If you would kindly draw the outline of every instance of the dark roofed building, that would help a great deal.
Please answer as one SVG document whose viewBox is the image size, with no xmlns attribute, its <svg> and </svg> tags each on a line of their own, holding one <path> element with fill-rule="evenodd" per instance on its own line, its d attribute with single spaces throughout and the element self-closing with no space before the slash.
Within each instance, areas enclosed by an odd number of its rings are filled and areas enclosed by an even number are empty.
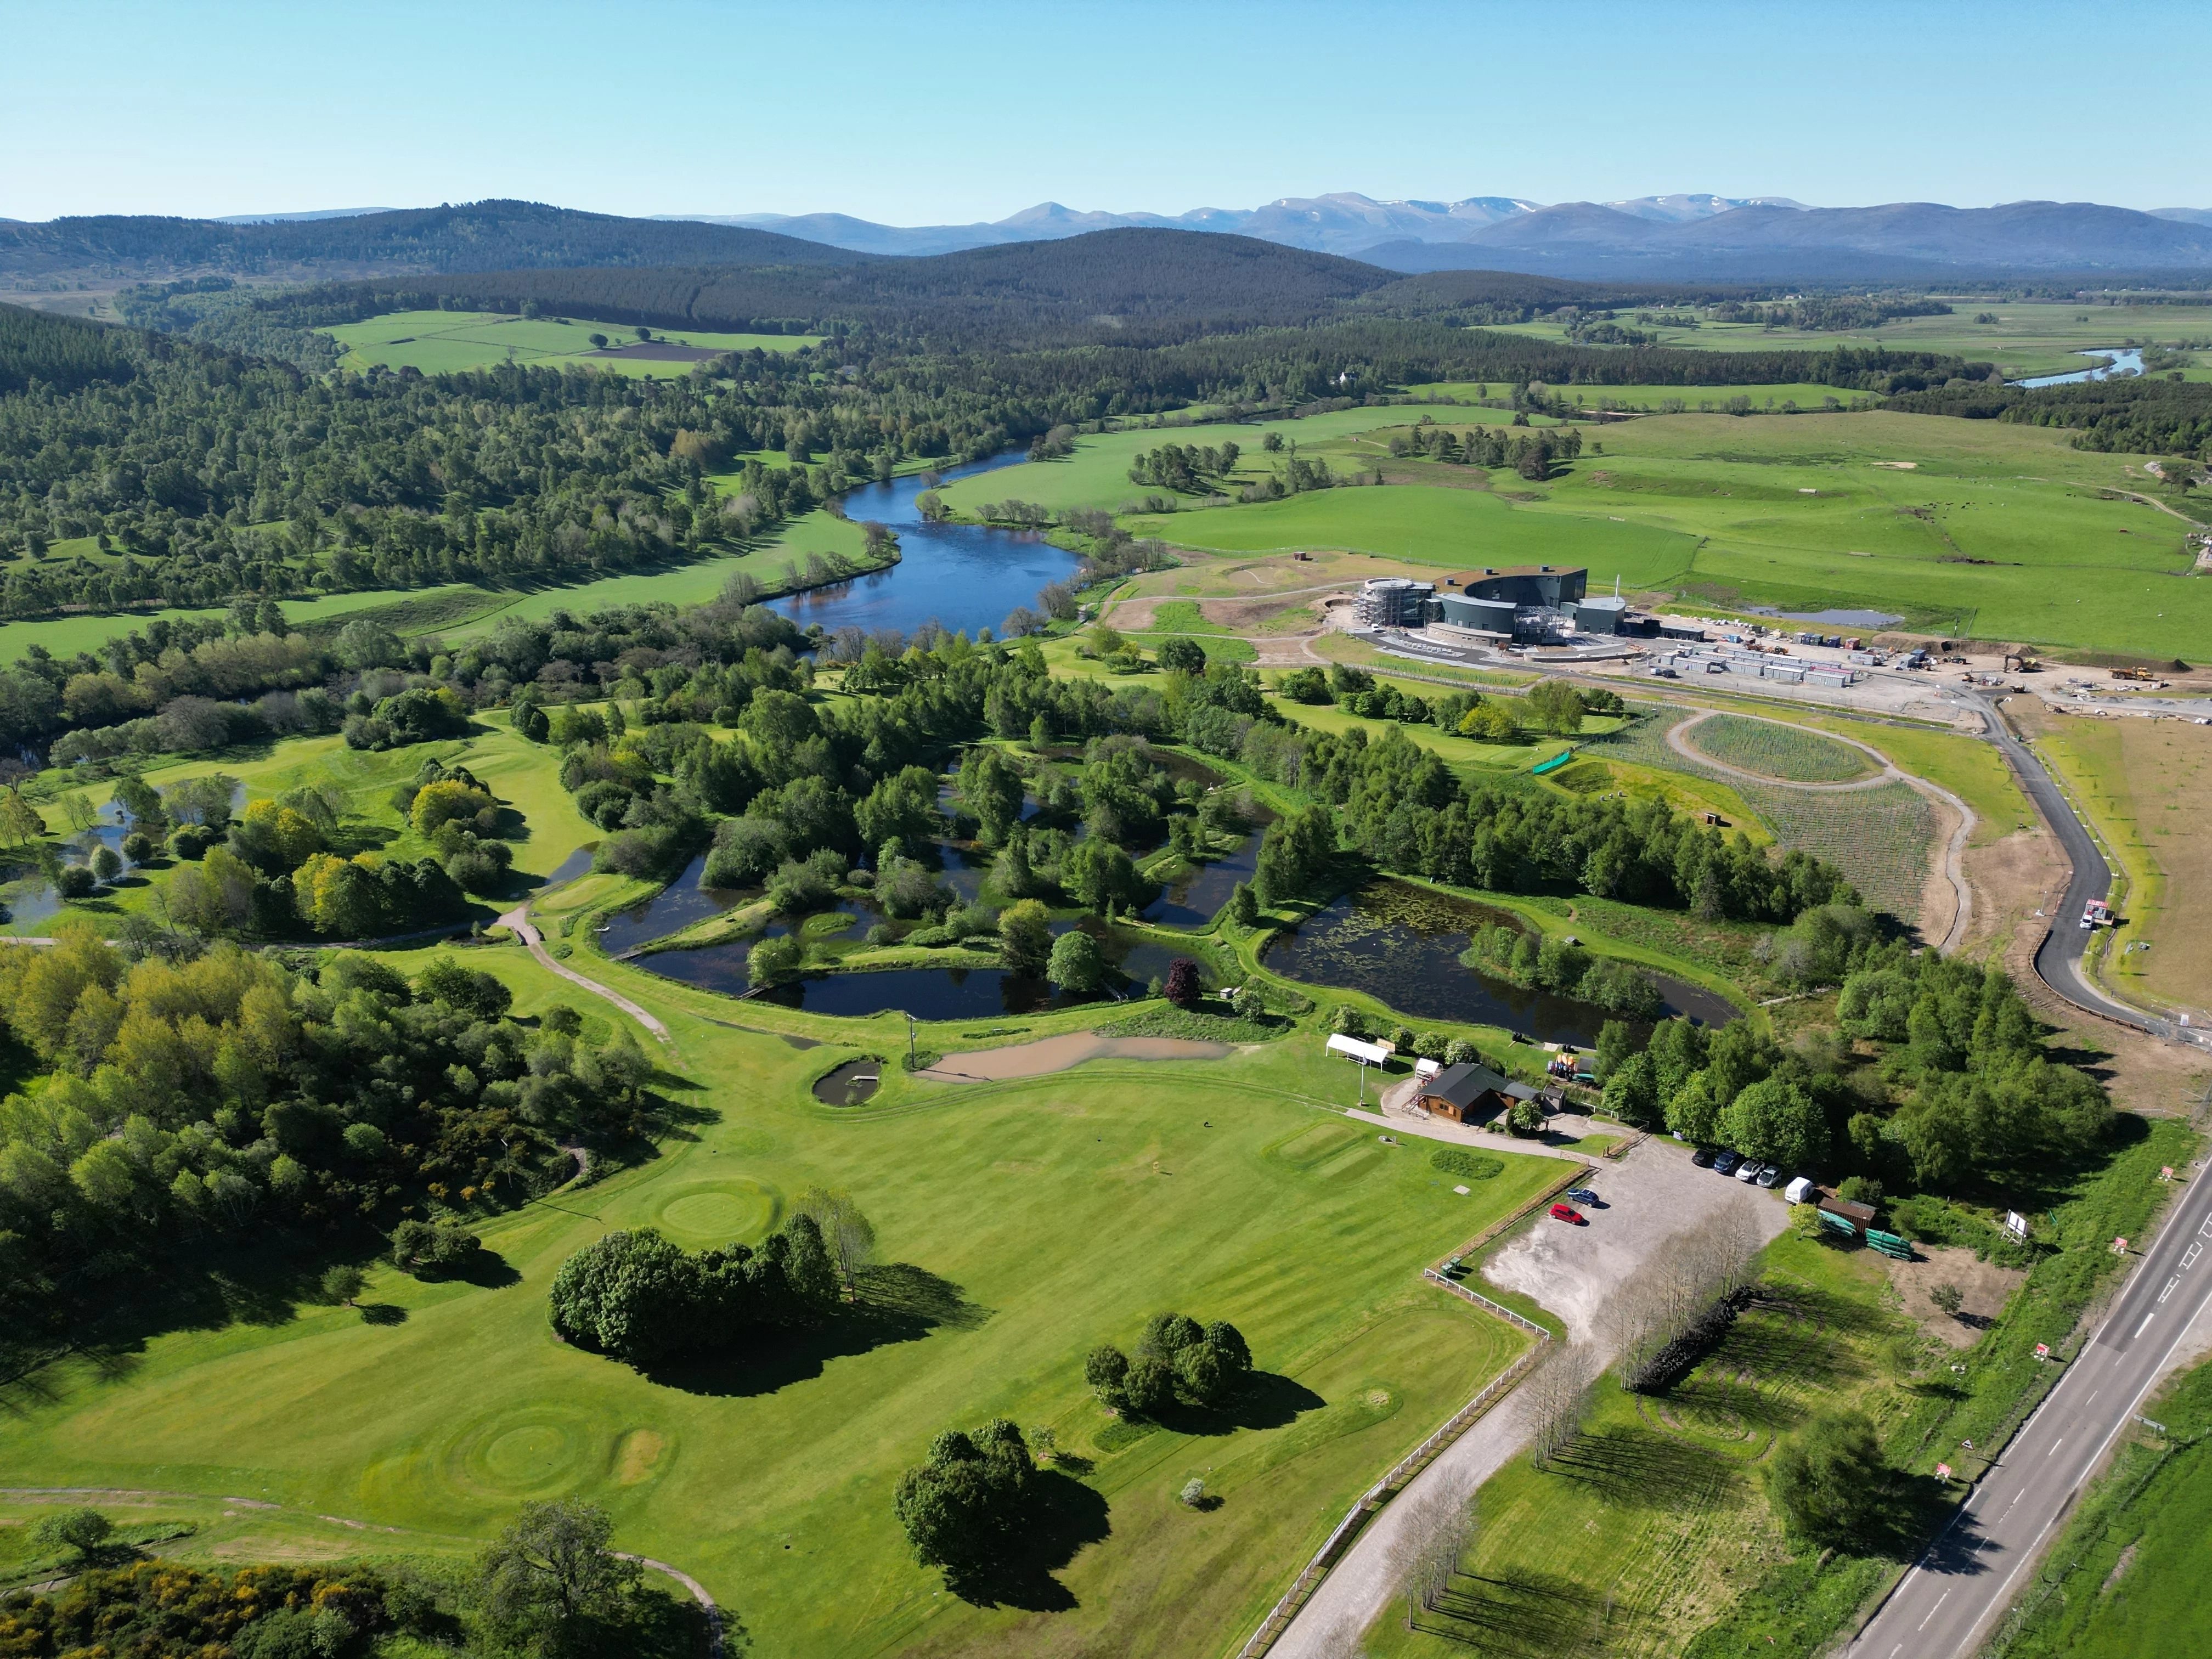
<svg viewBox="0 0 2212 1659">
<path fill-rule="evenodd" d="M 1514 1082 L 1478 1064 L 1462 1063 L 1447 1067 L 1419 1087 L 1418 1103 L 1432 1115 L 1463 1123 L 1482 1121 L 1522 1100 L 1534 1098 L 1534 1091 L 1527 1085 Z"/>
</svg>

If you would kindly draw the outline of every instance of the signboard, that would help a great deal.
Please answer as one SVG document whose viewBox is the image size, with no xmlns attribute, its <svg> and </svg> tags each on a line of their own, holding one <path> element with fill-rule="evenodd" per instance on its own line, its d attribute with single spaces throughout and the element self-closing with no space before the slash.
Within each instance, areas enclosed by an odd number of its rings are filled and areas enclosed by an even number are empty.
<svg viewBox="0 0 2212 1659">
<path fill-rule="evenodd" d="M 2005 1223 L 2006 1229 L 2017 1239 L 2026 1240 L 2028 1233 L 2028 1222 L 2024 1216 L 2016 1212 L 2008 1212 Z"/>
<path fill-rule="evenodd" d="M 2174 1179 L 2174 1171 L 2172 1166 L 2161 1166 L 2160 1179 L 2169 1182 Z"/>
<path fill-rule="evenodd" d="M 2116 1255 L 2124 1255 L 2127 1252 L 2129 1242 L 2124 1236 L 2115 1239 L 2111 1248 L 2111 1253 Z"/>
<path fill-rule="evenodd" d="M 1937 1479 L 1948 1480 L 1953 1477 L 1953 1471 L 1948 1464 L 1939 1462 L 1935 1468 Z"/>
<path fill-rule="evenodd" d="M 2035 1346 L 2035 1357 L 2040 1361 L 2048 1360 L 2051 1356 L 2051 1350 L 2047 1343 L 2038 1342 Z"/>
</svg>

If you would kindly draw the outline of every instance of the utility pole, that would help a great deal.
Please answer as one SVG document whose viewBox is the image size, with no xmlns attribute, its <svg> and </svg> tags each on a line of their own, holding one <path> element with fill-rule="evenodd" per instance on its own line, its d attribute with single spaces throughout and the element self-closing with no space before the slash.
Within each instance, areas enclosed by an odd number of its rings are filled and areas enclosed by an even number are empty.
<svg viewBox="0 0 2212 1659">
<path fill-rule="evenodd" d="M 915 1037 L 915 1018 L 909 1013 L 905 1015 L 908 1022 L 909 1029 L 909 1053 L 908 1068 L 910 1073 L 914 1069 L 916 1057 Z"/>
</svg>

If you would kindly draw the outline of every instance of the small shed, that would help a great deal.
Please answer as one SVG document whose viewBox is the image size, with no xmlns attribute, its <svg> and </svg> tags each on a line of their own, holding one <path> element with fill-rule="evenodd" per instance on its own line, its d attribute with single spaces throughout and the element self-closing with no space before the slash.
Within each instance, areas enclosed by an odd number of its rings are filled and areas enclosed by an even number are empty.
<svg viewBox="0 0 2212 1659">
<path fill-rule="evenodd" d="M 1442 1061 L 1425 1058 L 1415 1060 L 1414 1071 L 1417 1079 L 1424 1082 L 1432 1079 L 1443 1069 Z"/>
<path fill-rule="evenodd" d="M 1419 1104 L 1431 1115 L 1464 1123 L 1481 1121 L 1520 1101 L 1534 1098 L 1535 1091 L 1525 1085 L 1515 1082 L 1477 1064 L 1463 1063 L 1448 1067 L 1419 1085 Z"/>
<path fill-rule="evenodd" d="M 1363 1065 L 1382 1066 L 1395 1050 L 1392 1044 L 1370 1042 L 1340 1034 L 1329 1036 L 1325 1046 L 1327 1053 L 1346 1056 Z"/>
<path fill-rule="evenodd" d="M 1818 1207 L 1824 1215 L 1834 1218 L 1856 1235 L 1863 1236 L 1869 1232 L 1876 1215 L 1874 1206 L 1832 1196 L 1823 1192 L 1819 1200 Z"/>
</svg>

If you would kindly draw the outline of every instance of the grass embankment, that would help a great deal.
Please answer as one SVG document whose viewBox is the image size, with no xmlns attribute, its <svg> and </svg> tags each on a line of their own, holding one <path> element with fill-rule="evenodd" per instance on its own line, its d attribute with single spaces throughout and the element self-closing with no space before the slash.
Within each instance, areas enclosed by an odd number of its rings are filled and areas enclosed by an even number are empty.
<svg viewBox="0 0 2212 1659">
<path fill-rule="evenodd" d="M 287 1308 L 153 1337 L 129 1368 L 62 1365 L 0 1424 L 0 1456 L 15 1484 L 231 1494 L 405 1531 L 352 1537 L 367 1551 L 471 1548 L 530 1498 L 567 1494 L 607 1506 L 621 1546 L 679 1564 L 742 1614 L 768 1651 L 831 1656 L 915 1650 L 1185 1655 L 1222 1648 L 1254 1620 L 1354 1495 L 1518 1352 L 1520 1334 L 1421 1285 L 1419 1267 L 1540 1187 L 1553 1163 L 1518 1158 L 1462 1198 L 1422 1154 L 1291 1102 L 1329 1075 L 1316 1040 L 1301 1038 L 1215 1063 L 1092 1066 L 1027 1083 L 948 1088 L 891 1073 L 870 1106 L 842 1111 L 812 1104 L 806 1085 L 859 1048 L 806 1048 L 701 1018 L 635 974 L 623 985 L 665 1014 L 678 1045 L 665 1086 L 690 1119 L 651 1164 L 486 1224 L 499 1269 L 480 1284 L 427 1285 L 379 1272 L 363 1297 L 376 1311 Z M 544 1291 L 560 1261 L 610 1228 L 655 1224 L 690 1247 L 760 1237 L 811 1183 L 848 1188 L 878 1224 L 890 1269 L 870 1279 L 867 1323 L 653 1379 L 555 1342 L 544 1323 Z M 968 1607 L 914 1564 L 891 1516 L 891 1485 L 940 1428 L 1000 1416 L 1047 1425 L 1089 1463 L 1062 1491 L 1088 1541 L 1060 1572 L 1063 1612 Z M 1133 1433 L 1106 1419 L 1081 1384 L 1083 1355 L 1168 1306 L 1235 1321 L 1268 1377 L 1243 1421 Z M 470 953 L 518 988 L 523 1014 L 577 996 L 511 947 Z M 1223 1500 L 1204 1513 L 1175 1501 L 1193 1474 Z M 293 1547 L 273 1522 L 254 1548 Z"/>
<path fill-rule="evenodd" d="M 2201 1364 L 2163 1389 L 2140 1413 L 2161 1427 L 2133 1426 L 2108 1472 L 2094 1486 L 2051 1553 L 2045 1568 L 2018 1604 L 1995 1650 L 2007 1659 L 2136 1659 L 2194 1651 L 2204 1640 L 2203 1542 L 2212 1533 L 2212 1364 Z"/>
<path fill-rule="evenodd" d="M 2017 717 L 2039 753 L 2090 820 L 2122 879 L 2112 899 L 2125 924 L 2107 936 L 2099 961 L 2103 978 L 2120 994 L 2134 1001 L 2203 1011 L 2212 1000 L 2212 937 L 2189 922 L 2212 909 L 2212 731 L 2182 720 L 2061 717 L 2030 705 Z"/>
</svg>

